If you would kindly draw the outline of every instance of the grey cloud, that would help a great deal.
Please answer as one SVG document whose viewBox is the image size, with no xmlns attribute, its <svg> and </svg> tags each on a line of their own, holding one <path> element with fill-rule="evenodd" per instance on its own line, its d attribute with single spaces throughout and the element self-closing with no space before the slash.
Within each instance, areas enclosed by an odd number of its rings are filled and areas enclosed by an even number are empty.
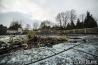
<svg viewBox="0 0 98 65">
<path fill-rule="evenodd" d="M 86 13 L 86 11 L 90 11 L 96 19 L 98 19 L 98 0 L 28 0 L 29 2 L 32 2 L 40 6 L 42 9 L 45 9 L 41 11 L 46 11 L 47 13 L 49 12 L 51 12 L 49 13 L 49 18 L 51 15 L 52 20 L 55 19 L 55 17 L 57 15 L 57 13 L 62 11 L 71 10 L 71 9 L 75 9 L 78 14 L 81 14 L 81 13 Z M 7 2 L 8 0 L 0 0 L 1 3 L 0 3 L 0 9 L 5 7 L 1 5 L 1 4 L 3 4 L 4 2 Z M 2 18 L 3 16 L 0 14 L 0 18 L 1 20 L 0 21 L 3 20 L 4 18 Z M 9 0 L 9 4 L 12 0 Z M 16 19 L 19 17 L 16 17 Z M 3 3 L 1 1 L 3 1 Z M 8 16 L 8 15 L 5 15 Z M 49 11 L 47 12 L 47 11 Z M 42 15 L 43 16 L 43 15 Z M 37 17 L 37 16 L 36 16 Z M 0 23 L 1 23 L 1 22 Z"/>
</svg>

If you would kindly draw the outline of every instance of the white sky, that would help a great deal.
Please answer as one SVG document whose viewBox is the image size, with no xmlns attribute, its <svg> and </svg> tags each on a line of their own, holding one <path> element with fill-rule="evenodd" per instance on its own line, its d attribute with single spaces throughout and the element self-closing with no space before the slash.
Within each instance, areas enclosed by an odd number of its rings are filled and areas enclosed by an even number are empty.
<svg viewBox="0 0 98 65">
<path fill-rule="evenodd" d="M 93 15 L 93 16 L 97 18 L 98 16 L 98 0 L 0 0 L 0 13 L 16 12 L 19 12 L 25 14 L 31 18 L 33 21 L 33 19 L 42 20 L 46 20 L 46 19 L 51 21 L 55 21 L 55 16 L 56 16 L 58 12 L 60 12 L 68 10 L 75 9 L 78 14 L 85 13 L 87 12 L 85 11 L 90 11 Z"/>
</svg>

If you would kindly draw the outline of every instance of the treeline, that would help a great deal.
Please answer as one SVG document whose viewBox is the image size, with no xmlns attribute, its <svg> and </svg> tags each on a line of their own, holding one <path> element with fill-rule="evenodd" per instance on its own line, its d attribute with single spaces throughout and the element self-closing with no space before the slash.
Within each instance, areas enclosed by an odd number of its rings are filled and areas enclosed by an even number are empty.
<svg viewBox="0 0 98 65">
<path fill-rule="evenodd" d="M 94 18 L 90 12 L 88 12 L 84 15 L 85 14 L 81 14 L 81 15 L 77 17 L 77 15 L 75 11 L 76 10 L 70 10 L 72 11 L 61 12 L 57 14 L 56 19 L 56 20 L 58 24 L 53 26 L 50 25 L 53 25 L 51 22 L 46 20 L 46 21 L 41 22 L 40 27 L 42 29 L 46 28 L 49 29 L 47 28 L 56 29 L 63 29 L 67 30 L 76 29 L 91 28 L 97 27 L 97 22 Z"/>
<path fill-rule="evenodd" d="M 38 24 L 40 23 L 35 22 L 37 23 L 33 23 L 32 27 L 33 25 L 33 31 L 34 30 L 42 30 L 46 29 L 48 30 L 51 29 L 49 30 L 54 29 L 52 30 L 57 29 L 63 30 L 61 29 L 65 30 L 78 29 L 89 28 L 93 28 L 98 26 L 97 23 L 97 22 L 94 18 L 92 14 L 89 12 L 88 11 L 85 15 L 83 14 L 82 14 L 79 16 L 78 17 L 75 10 L 69 10 L 71 11 L 62 12 L 58 13 L 55 19 L 56 19 L 56 23 L 52 23 L 51 21 L 46 20 L 42 21 L 40 25 Z M 8 33 L 7 32 L 7 30 L 18 30 L 20 28 L 24 29 L 23 28 L 23 27 L 21 23 L 18 22 L 20 21 L 12 21 L 9 27 L 7 29 L 7 27 L 2 25 L 1 23 L 0 28 L 0 35 Z M 32 29 L 31 27 L 30 29 L 31 25 L 27 24 L 26 27 L 25 27 L 23 32 L 26 33 L 31 29 Z"/>
<path fill-rule="evenodd" d="M 97 22 L 96 21 L 90 13 L 91 12 L 87 12 L 85 19 L 80 21 L 79 17 L 76 22 L 76 23 L 75 25 L 73 21 L 70 22 L 72 23 L 68 23 L 66 28 L 67 30 L 74 29 L 79 29 L 88 28 L 92 28 L 97 27 Z"/>
<path fill-rule="evenodd" d="M 17 21 L 12 21 L 9 27 L 8 26 L 8 30 L 18 30 L 18 28 L 22 28 L 22 24 Z"/>
<path fill-rule="evenodd" d="M 0 28 L 0 35 L 6 34 L 7 30 L 7 27 L 2 25 L 1 23 Z"/>
<path fill-rule="evenodd" d="M 22 25 L 17 21 L 12 21 L 9 27 L 7 27 L 1 24 L 0 27 L 0 35 L 4 35 L 8 34 L 7 31 L 8 30 L 18 30 L 18 28 L 22 28 Z"/>
</svg>

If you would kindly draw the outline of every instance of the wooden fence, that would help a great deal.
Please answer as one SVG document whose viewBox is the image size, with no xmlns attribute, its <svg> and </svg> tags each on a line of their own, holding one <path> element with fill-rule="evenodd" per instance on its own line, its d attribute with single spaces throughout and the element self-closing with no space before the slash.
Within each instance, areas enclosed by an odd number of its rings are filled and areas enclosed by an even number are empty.
<svg viewBox="0 0 98 65">
<path fill-rule="evenodd" d="M 90 28 L 78 29 L 68 30 L 63 31 L 68 34 L 98 34 L 98 27 L 94 28 Z"/>
</svg>

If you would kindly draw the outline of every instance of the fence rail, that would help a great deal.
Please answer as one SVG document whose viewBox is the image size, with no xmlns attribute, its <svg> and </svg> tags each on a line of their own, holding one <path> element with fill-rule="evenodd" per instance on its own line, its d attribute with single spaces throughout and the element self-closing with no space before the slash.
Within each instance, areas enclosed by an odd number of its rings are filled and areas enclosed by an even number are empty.
<svg viewBox="0 0 98 65">
<path fill-rule="evenodd" d="M 98 34 L 98 27 L 94 28 L 90 28 L 78 29 L 68 30 L 63 31 L 68 34 Z"/>
</svg>

